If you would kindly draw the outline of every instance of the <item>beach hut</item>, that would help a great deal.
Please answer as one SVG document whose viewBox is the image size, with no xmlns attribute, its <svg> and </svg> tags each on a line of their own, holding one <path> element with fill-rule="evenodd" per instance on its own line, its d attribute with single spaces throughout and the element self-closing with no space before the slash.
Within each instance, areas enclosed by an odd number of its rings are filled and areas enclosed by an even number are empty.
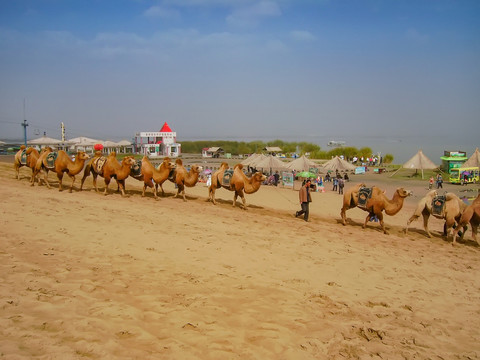
<svg viewBox="0 0 480 360">
<path fill-rule="evenodd" d="M 287 164 L 287 168 L 291 170 L 304 171 L 308 171 L 312 168 L 316 168 L 320 167 L 314 162 L 303 155 L 302 156 L 294 160 Z"/>
<path fill-rule="evenodd" d="M 480 167 L 480 152 L 478 148 L 477 147 L 475 151 L 470 158 L 461 166 L 464 167 Z"/>
<path fill-rule="evenodd" d="M 436 169 L 439 167 L 433 163 L 425 154 L 423 154 L 422 150 L 419 150 L 415 155 L 406 162 L 396 171 L 391 175 L 390 174 L 390 178 L 403 168 L 408 169 L 416 169 L 416 173 L 420 168 L 422 175 L 422 180 L 424 177 L 423 169 Z"/>
<path fill-rule="evenodd" d="M 342 159 L 338 156 L 335 156 L 334 158 L 328 161 L 320 167 L 324 171 L 342 171 L 355 170 L 356 166 Z"/>
</svg>

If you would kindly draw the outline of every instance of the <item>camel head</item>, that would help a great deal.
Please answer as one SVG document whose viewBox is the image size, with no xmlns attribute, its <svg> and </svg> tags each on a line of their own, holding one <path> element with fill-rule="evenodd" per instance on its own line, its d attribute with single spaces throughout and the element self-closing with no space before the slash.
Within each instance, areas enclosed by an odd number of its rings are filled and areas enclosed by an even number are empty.
<svg viewBox="0 0 480 360">
<path fill-rule="evenodd" d="M 223 167 L 224 168 L 228 168 L 229 167 L 228 163 L 224 162 L 222 162 L 220 166 L 222 168 Z"/>
<path fill-rule="evenodd" d="M 169 157 L 165 157 L 163 160 L 162 164 L 157 168 L 159 168 L 161 167 L 170 169 L 171 170 L 176 168 L 176 164 L 172 162 L 170 158 Z"/>
<path fill-rule="evenodd" d="M 21 145 L 20 148 L 21 152 L 22 151 L 26 149 L 26 146 L 25 145 Z"/>
<path fill-rule="evenodd" d="M 82 151 L 78 151 L 76 156 L 75 159 L 82 160 L 86 160 L 90 158 L 90 157 L 86 152 Z"/>
<path fill-rule="evenodd" d="M 134 157 L 132 156 L 125 156 L 122 160 L 122 164 L 125 164 L 129 167 L 133 166 L 136 162 Z"/>
<path fill-rule="evenodd" d="M 53 149 L 49 146 L 45 146 L 47 147 L 42 148 L 40 152 L 40 154 L 42 154 L 46 152 L 53 152 Z"/>
<path fill-rule="evenodd" d="M 183 166 L 183 163 L 181 159 L 176 159 L 175 163 L 180 166 Z"/>
<path fill-rule="evenodd" d="M 195 164 L 191 165 L 191 168 L 192 172 L 199 173 L 203 171 L 203 167 Z"/>
<path fill-rule="evenodd" d="M 263 183 L 267 178 L 264 174 L 260 172 L 257 172 L 252 175 L 252 180 L 259 181 L 257 182 L 261 182 Z"/>
<path fill-rule="evenodd" d="M 403 198 L 405 198 L 409 196 L 413 195 L 413 191 L 409 190 L 405 190 L 404 188 L 398 188 L 396 191 L 399 196 Z"/>
</svg>

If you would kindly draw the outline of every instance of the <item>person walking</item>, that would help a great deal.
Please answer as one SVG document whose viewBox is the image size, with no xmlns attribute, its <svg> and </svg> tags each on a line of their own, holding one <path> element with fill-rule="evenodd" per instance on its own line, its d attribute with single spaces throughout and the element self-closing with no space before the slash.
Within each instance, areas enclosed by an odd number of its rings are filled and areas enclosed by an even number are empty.
<svg viewBox="0 0 480 360">
<path fill-rule="evenodd" d="M 312 200 L 311 199 L 310 190 L 311 180 L 307 179 L 302 187 L 299 192 L 299 201 L 301 206 L 301 210 L 296 212 L 295 216 L 298 217 L 302 215 L 304 215 L 304 220 L 308 222 L 309 220 L 309 204 Z"/>
<path fill-rule="evenodd" d="M 438 189 L 443 188 L 443 179 L 441 174 L 439 173 L 438 172 L 436 180 L 437 188 Z"/>
<path fill-rule="evenodd" d="M 333 183 L 333 187 L 332 191 L 337 191 L 338 187 L 338 178 L 336 177 L 334 177 L 332 181 Z"/>
<path fill-rule="evenodd" d="M 339 194 L 343 194 L 344 184 L 345 184 L 344 179 L 340 176 L 338 179 L 338 192 Z"/>
<path fill-rule="evenodd" d="M 434 182 L 434 180 L 433 175 L 432 175 L 429 180 L 429 186 L 428 188 L 429 190 L 432 189 Z"/>
</svg>

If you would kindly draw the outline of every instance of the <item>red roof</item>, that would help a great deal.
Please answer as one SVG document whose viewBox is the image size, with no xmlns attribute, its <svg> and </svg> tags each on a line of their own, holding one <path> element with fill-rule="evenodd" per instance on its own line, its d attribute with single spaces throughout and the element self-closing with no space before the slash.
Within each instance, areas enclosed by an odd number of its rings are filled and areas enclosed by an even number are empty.
<svg viewBox="0 0 480 360">
<path fill-rule="evenodd" d="M 160 131 L 161 132 L 173 132 L 167 123 L 166 121 Z"/>
</svg>

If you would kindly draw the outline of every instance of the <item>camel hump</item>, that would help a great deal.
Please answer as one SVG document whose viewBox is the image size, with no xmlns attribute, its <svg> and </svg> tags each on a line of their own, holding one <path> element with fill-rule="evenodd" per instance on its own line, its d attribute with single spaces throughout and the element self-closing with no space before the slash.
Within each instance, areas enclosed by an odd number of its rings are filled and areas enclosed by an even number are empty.
<svg viewBox="0 0 480 360">
<path fill-rule="evenodd" d="M 234 166 L 234 169 L 238 168 L 239 170 L 243 169 L 243 164 L 238 164 Z"/>
<path fill-rule="evenodd" d="M 116 153 L 117 152 L 113 151 L 107 156 L 112 157 L 116 158 L 114 157 L 116 157 Z"/>
<path fill-rule="evenodd" d="M 26 149 L 26 146 L 25 145 L 21 145 L 20 148 L 20 150 L 22 150 Z"/>
<path fill-rule="evenodd" d="M 182 160 L 180 159 L 176 159 L 175 163 L 178 165 L 182 166 L 183 164 Z"/>
</svg>

